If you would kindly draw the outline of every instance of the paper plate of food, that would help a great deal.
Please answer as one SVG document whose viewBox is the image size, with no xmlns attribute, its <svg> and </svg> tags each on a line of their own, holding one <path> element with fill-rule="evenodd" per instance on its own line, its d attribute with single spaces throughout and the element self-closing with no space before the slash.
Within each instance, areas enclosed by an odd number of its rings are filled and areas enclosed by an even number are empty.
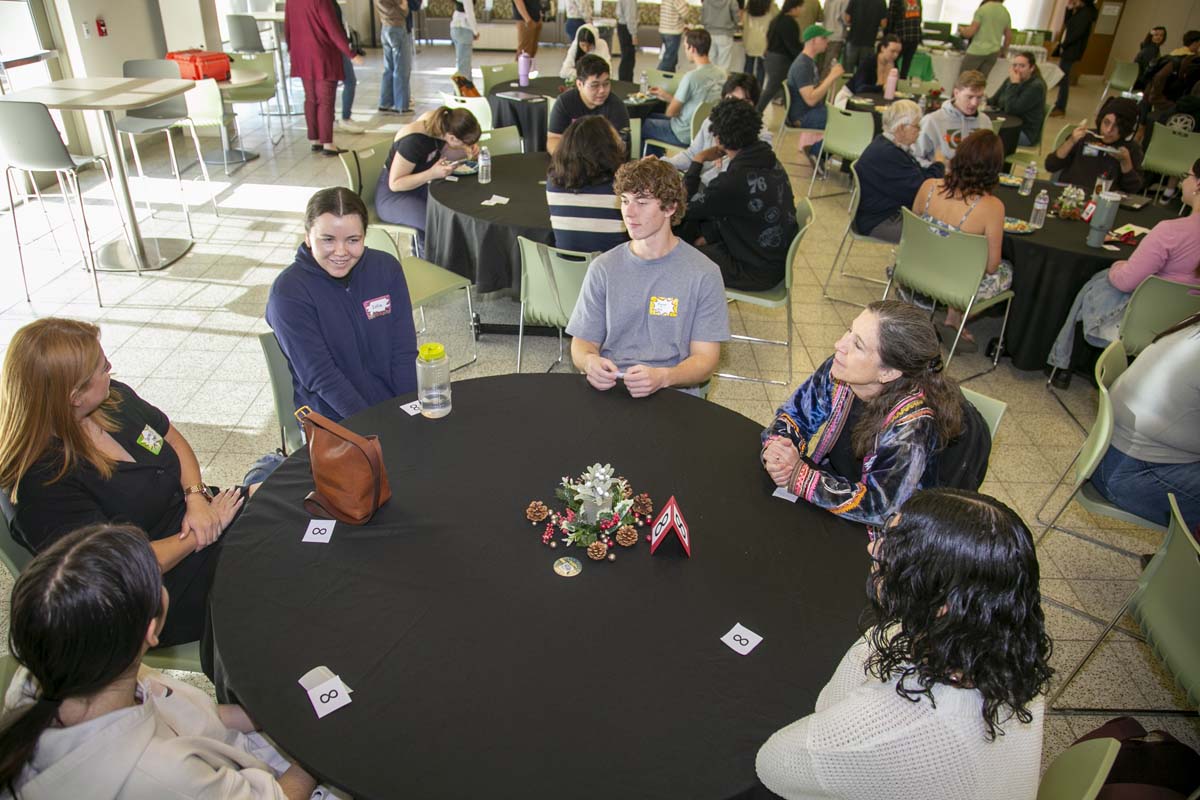
<svg viewBox="0 0 1200 800">
<path fill-rule="evenodd" d="M 467 176 L 476 174 L 478 171 L 478 162 L 474 160 L 467 160 L 458 164 L 454 169 L 452 174 L 459 176 Z"/>
<path fill-rule="evenodd" d="M 1006 216 L 1004 222 L 1004 232 L 1013 234 L 1024 235 L 1033 233 L 1036 230 L 1025 220 Z"/>
<path fill-rule="evenodd" d="M 999 183 L 1004 186 L 1011 187 L 1020 187 L 1023 181 L 1021 177 L 1007 174 L 1001 174 L 999 177 Z"/>
</svg>

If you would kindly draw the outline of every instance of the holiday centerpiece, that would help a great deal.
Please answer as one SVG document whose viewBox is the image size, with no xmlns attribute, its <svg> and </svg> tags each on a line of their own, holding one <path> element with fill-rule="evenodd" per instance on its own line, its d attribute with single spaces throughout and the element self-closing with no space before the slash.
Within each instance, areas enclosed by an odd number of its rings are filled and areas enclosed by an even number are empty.
<svg viewBox="0 0 1200 800">
<path fill-rule="evenodd" d="M 561 512 L 554 511 L 541 500 L 532 501 L 526 509 L 526 517 L 534 527 L 545 522 L 541 537 L 543 545 L 553 548 L 562 545 L 586 548 L 587 556 L 594 560 L 615 560 L 615 546 L 630 547 L 636 544 L 639 538 L 637 527 L 646 524 L 653 514 L 653 503 L 646 493 L 634 495 L 632 487 L 624 477 L 616 477 L 612 465 L 595 463 L 576 480 L 564 476 L 554 496 L 566 506 Z"/>
</svg>

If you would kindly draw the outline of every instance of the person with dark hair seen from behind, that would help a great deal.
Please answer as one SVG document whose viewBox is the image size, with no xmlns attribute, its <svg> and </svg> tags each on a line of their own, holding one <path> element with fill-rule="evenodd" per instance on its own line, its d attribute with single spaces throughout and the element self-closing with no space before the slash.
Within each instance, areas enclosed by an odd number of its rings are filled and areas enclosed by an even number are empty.
<svg viewBox="0 0 1200 800">
<path fill-rule="evenodd" d="M 1134 100 L 1112 96 L 1104 104 L 1096 118 L 1096 131 L 1089 130 L 1085 123 L 1078 125 L 1058 149 L 1046 155 L 1044 168 L 1051 172 L 1059 172 L 1058 181 L 1083 187 L 1090 192 L 1098 178 L 1108 176 L 1114 189 L 1131 194 L 1139 192 L 1145 183 L 1142 171 L 1143 150 L 1133 137 L 1138 121 L 1138 108 Z"/>
<path fill-rule="evenodd" d="M 690 29 L 684 35 L 685 55 L 696 67 L 683 75 L 673 95 L 663 87 L 651 86 L 650 93 L 667 104 L 666 112 L 652 114 L 642 121 L 642 141 L 652 138 L 685 148 L 690 143 L 692 135 L 692 116 L 703 103 L 719 100 L 721 86 L 727 76 L 722 68 L 710 62 L 709 53 L 712 38 L 705 29 Z"/>
<path fill-rule="evenodd" d="M 638 30 L 640 21 L 637 0 L 617 0 L 616 9 L 617 34 L 621 53 L 618 68 L 618 80 L 633 82 L 638 48 Z"/>
<path fill-rule="evenodd" d="M 468 109 L 443 106 L 423 114 L 397 131 L 389 154 L 377 181 L 375 204 L 377 215 L 384 222 L 409 226 L 418 230 L 417 245 L 418 256 L 423 253 L 429 183 L 446 177 L 451 174 L 457 165 L 456 159 L 465 155 L 473 158 L 479 151 L 478 143 L 482 133 L 479 123 Z M 370 180 L 371 176 L 363 176 L 363 180 Z"/>
<path fill-rule="evenodd" d="M 856 72 L 862 61 L 868 60 L 875 47 L 877 37 L 882 33 L 887 32 L 888 20 L 888 6 L 886 0 L 849 0 L 843 16 L 844 23 L 850 26 L 846 39 L 844 64 L 846 70 L 852 74 Z"/>
<path fill-rule="evenodd" d="M 733 0 L 701 0 L 701 26 L 710 35 L 710 45 L 709 56 L 713 64 L 726 73 L 732 69 L 733 63 L 734 34 L 739 24 L 739 5 L 744 4 L 744 0 L 737 1 Z"/>
<path fill-rule="evenodd" d="M 932 225 L 931 229 L 946 237 L 953 231 L 986 236 L 988 256 L 985 273 L 976 294 L 977 300 L 988 299 L 1011 288 L 1013 276 L 1012 265 L 1001 257 L 1005 213 L 1003 201 L 993 193 L 1004 165 L 1003 145 L 998 136 L 990 130 L 976 130 L 960 145 L 943 178 L 929 178 L 920 188 L 913 204 L 913 212 Z M 948 308 L 945 323 L 952 337 L 962 321 L 962 309 Z M 958 352 L 975 352 L 977 346 L 972 335 L 964 328 L 958 343 Z"/>
<path fill-rule="evenodd" d="M 971 24 L 961 27 L 960 36 L 971 39 L 960 66 L 960 72 L 978 71 L 987 79 L 999 56 L 1007 54 L 1012 34 L 1011 17 L 1002 0 L 984 0 L 975 11 Z"/>
<path fill-rule="evenodd" d="M 733 98 L 721 101 L 710 114 L 711 132 L 716 145 L 692 156 L 692 162 L 684 178 L 689 198 L 688 209 L 677 233 L 719 266 L 726 288 L 756 291 L 769 289 L 781 283 L 788 265 L 786 256 L 797 230 L 794 199 L 788 175 L 769 144 L 759 139 L 762 126 L 761 115 L 750 103 Z M 701 173 L 706 163 L 727 158 L 729 165 L 705 187 L 701 185 Z"/>
<path fill-rule="evenodd" d="M 745 7 L 742 11 L 743 43 L 745 50 L 745 61 L 743 72 L 756 77 L 760 85 L 766 75 L 763 58 L 767 45 L 767 32 L 771 23 L 779 11 L 772 0 L 747 0 Z"/>
<path fill-rule="evenodd" d="M 720 343 L 730 338 L 724 287 L 717 266 L 671 231 L 683 216 L 688 201 L 678 171 L 665 161 L 650 157 L 621 165 L 612 188 L 620 198 L 623 218 L 632 240 L 597 257 L 590 265 L 566 331 L 572 337 L 571 360 L 593 388 L 609 392 L 620 380 L 632 397 L 645 397 L 672 386 L 694 395 L 711 376 L 720 358 Z"/>
<path fill-rule="evenodd" d="M 774 420 L 761 434 L 761 463 L 774 483 L 806 502 L 847 519 L 878 529 L 915 491 L 936 486 L 976 489 L 984 479 L 991 444 L 987 425 L 943 369 L 940 339 L 925 311 L 902 301 L 889 300 L 870 303 L 836 344 L 834 355 L 823 363 L 778 410 Z"/>
<path fill-rule="evenodd" d="M 682 172 L 686 172 L 690 167 L 696 155 L 716 145 L 711 129 L 711 116 L 702 123 L 698 133 L 686 149 L 675 154 L 666 159 Z M 759 89 L 757 80 L 751 74 L 733 72 L 729 76 L 722 88 L 722 99 L 734 98 L 745 101 L 756 106 L 759 99 Z M 705 161 L 699 180 L 705 185 L 729 166 L 730 158 L 719 157 L 714 160 Z M 760 129 L 759 139 L 769 144 L 773 137 L 764 124 Z"/>
<path fill-rule="evenodd" d="M 626 159 L 624 143 L 605 117 L 590 115 L 579 118 L 569 125 L 552 157 L 546 180 L 546 195 L 556 247 L 581 252 L 606 251 L 629 240 L 621 215 L 620 202 L 613 191 L 613 181 L 616 171 Z"/>
<path fill-rule="evenodd" d="M 566 128 L 574 121 L 584 116 L 595 115 L 605 118 L 619 134 L 628 152 L 630 144 L 630 124 L 628 111 L 623 101 L 611 91 L 611 69 L 607 61 L 591 52 L 580 58 L 576 63 L 575 88 L 560 94 L 548 119 L 547 150 L 552 155 L 561 142 Z"/>
<path fill-rule="evenodd" d="M 305 239 L 298 248 L 295 261 L 276 278 L 267 301 L 266 318 L 290 364 L 296 408 L 305 406 L 337 422 L 382 401 L 416 390 L 415 364 L 417 344 L 409 291 L 401 265 L 391 254 L 367 248 L 364 242 L 368 217 L 365 203 L 348 188 L 338 187 L 319 190 L 309 200 L 305 214 Z"/>
<path fill-rule="evenodd" d="M 1167 32 L 1166 27 L 1156 26 L 1147 32 L 1146 36 L 1140 44 L 1139 49 L 1133 60 L 1139 67 L 1138 81 L 1143 80 L 1151 66 L 1159 59 L 1162 47 L 1165 43 Z"/>
<path fill-rule="evenodd" d="M 1195 531 L 1200 524 L 1200 368 L 1200 314 L 1195 314 L 1159 334 L 1109 389 L 1113 410 L 1113 433 L 1109 449 L 1091 477 L 1091 484 L 1108 500 L 1123 509 L 1164 527 L 1171 519 L 1167 493 L 1174 493 L 1187 528 Z"/>
<path fill-rule="evenodd" d="M 899 243 L 902 230 L 902 207 L 911 209 L 919 189 L 926 179 L 944 176 L 945 165 L 939 161 L 923 167 L 910 151 L 919 134 L 920 108 L 914 101 L 901 99 L 889 104 L 881 114 L 883 132 L 868 145 L 854 166 L 860 181 L 859 205 L 854 224 L 856 232 L 894 243 Z"/>
<path fill-rule="evenodd" d="M 890 0 L 888 9 L 887 32 L 896 35 L 902 43 L 902 50 L 899 62 L 899 78 L 908 79 L 913 58 L 922 38 L 923 9 L 921 0 Z"/>
<path fill-rule="evenodd" d="M 1059 66 L 1063 73 L 1059 83 L 1058 95 L 1050 116 L 1055 117 L 1064 116 L 1067 105 L 1074 66 L 1082 59 L 1098 15 L 1093 0 L 1067 0 L 1061 40 L 1055 47 L 1051 54 L 1059 56 Z"/>
<path fill-rule="evenodd" d="M 1039 565 L 1030 531 L 1013 510 L 992 497 L 967 491 L 933 489 L 915 493 L 868 546 L 873 563 L 866 587 L 870 628 L 853 644 L 818 697 L 814 711 L 772 735 L 757 753 L 756 770 L 763 785 L 785 800 L 822 797 L 906 800 L 957 800 L 1000 797 L 1032 798 L 1038 793 L 1046 694 L 1053 671 L 1049 664 L 1052 647 L 1041 606 Z"/>
<path fill-rule="evenodd" d="M 1184 57 L 1200 53 L 1200 30 L 1188 30 L 1183 34 L 1181 46 L 1171 51 L 1169 55 L 1173 57 Z"/>
<path fill-rule="evenodd" d="M 764 111 L 784 87 L 784 83 L 790 66 L 802 50 L 801 31 L 796 21 L 802 10 L 802 5 L 805 0 L 784 0 L 779 12 L 768 25 L 766 50 L 764 54 L 765 77 L 762 94 L 757 105 L 760 112 Z"/>
<path fill-rule="evenodd" d="M 17 578 L 12 594 L 9 644 L 20 667 L 6 693 L 0 728 L 0 787 L 22 800 L 50 800 L 54 798 L 102 798 L 106 800 L 147 800 L 220 797 L 227 800 L 303 800 L 312 796 L 317 781 L 296 764 L 291 764 L 258 732 L 258 726 L 240 705 L 216 705 L 202 690 L 141 665 L 147 650 L 160 645 L 165 624 L 175 607 L 145 533 L 135 527 L 99 524 L 71 532 L 29 563 Z"/>
<path fill-rule="evenodd" d="M 1004 113 L 1020 118 L 1022 123 L 1018 140 L 1019 146 L 1037 146 L 1041 139 L 1045 112 L 1047 89 L 1033 56 L 1024 50 L 1010 54 L 1009 74 L 999 89 L 989 100 L 990 106 Z"/>
<path fill-rule="evenodd" d="M 861 93 L 882 92 L 890 71 L 897 66 L 897 60 L 901 54 L 902 46 L 899 37 L 892 34 L 885 34 L 876 45 L 874 60 L 863 60 L 847 84 L 850 91 L 856 94 Z"/>
</svg>

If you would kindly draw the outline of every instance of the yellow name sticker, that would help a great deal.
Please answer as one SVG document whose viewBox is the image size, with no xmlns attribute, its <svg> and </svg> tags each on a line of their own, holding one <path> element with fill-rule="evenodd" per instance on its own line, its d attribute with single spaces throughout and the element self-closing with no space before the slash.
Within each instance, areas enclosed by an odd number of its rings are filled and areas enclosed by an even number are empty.
<svg viewBox="0 0 1200 800">
<path fill-rule="evenodd" d="M 678 298 L 652 296 L 650 299 L 649 312 L 650 316 L 673 317 L 678 317 Z"/>
</svg>

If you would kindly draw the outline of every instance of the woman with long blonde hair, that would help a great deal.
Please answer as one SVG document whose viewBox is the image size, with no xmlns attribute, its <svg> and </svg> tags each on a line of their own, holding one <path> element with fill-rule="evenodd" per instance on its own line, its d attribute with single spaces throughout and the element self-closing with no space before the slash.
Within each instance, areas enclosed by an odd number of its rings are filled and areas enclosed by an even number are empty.
<svg viewBox="0 0 1200 800">
<path fill-rule="evenodd" d="M 87 322 L 46 317 L 22 327 L 10 341 L 0 379 L 0 489 L 9 493 L 15 507 L 14 535 L 30 552 L 39 553 L 72 530 L 98 522 L 132 523 L 146 531 L 173 600 L 173 613 L 160 638 L 164 646 L 202 639 L 206 601 L 217 558 L 219 539 L 242 505 L 244 495 L 237 487 L 211 496 L 192 448 L 163 412 L 140 398 L 130 387 L 110 378 L 111 366 L 101 346 L 98 327 Z"/>
</svg>

